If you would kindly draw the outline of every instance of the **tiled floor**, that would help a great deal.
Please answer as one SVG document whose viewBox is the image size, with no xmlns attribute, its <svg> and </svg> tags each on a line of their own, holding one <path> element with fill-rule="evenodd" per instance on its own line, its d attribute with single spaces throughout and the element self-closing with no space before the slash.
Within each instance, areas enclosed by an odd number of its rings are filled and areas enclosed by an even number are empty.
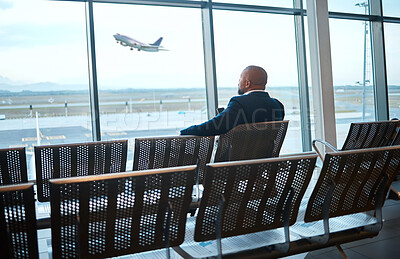
<svg viewBox="0 0 400 259">
<path fill-rule="evenodd" d="M 347 255 L 350 259 L 367 258 L 383 258 L 387 259 L 396 258 L 400 258 L 400 201 L 387 200 L 383 209 L 384 222 L 383 227 L 378 236 L 368 239 L 353 242 L 342 245 L 342 247 Z M 329 259 L 342 258 L 338 250 L 334 247 L 330 247 L 303 254 L 287 257 L 287 259 L 318 258 L 324 259 L 325 258 Z M 43 259 L 51 258 L 51 233 L 49 228 L 45 230 L 39 230 L 39 248 L 40 258 Z M 147 258 L 154 258 L 155 255 L 158 258 L 164 258 L 165 256 L 164 251 L 157 251 L 159 252 Z M 123 258 L 137 258 L 139 257 L 130 255 Z M 396 183 L 400 186 L 400 181 Z M 175 258 L 174 254 L 170 254 Z"/>
</svg>

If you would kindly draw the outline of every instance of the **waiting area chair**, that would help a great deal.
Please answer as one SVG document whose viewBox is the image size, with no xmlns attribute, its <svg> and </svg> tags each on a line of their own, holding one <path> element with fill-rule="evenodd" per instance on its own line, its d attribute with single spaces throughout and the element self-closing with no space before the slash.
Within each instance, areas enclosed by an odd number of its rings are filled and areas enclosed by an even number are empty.
<svg viewBox="0 0 400 259">
<path fill-rule="evenodd" d="M 396 129 L 399 122 L 396 120 L 392 120 L 388 121 L 365 122 L 355 123 L 351 123 L 351 125 L 345 141 L 341 150 L 350 150 L 368 148 L 387 146 L 393 141 L 393 138 L 396 133 Z M 316 141 L 323 144 L 333 151 L 339 151 L 327 142 L 319 139 L 313 140 L 313 146 L 316 151 L 319 155 L 322 160 L 324 158 L 316 145 Z"/>
<path fill-rule="evenodd" d="M 396 200 L 400 200 L 400 192 L 399 188 L 392 185 L 391 187 L 390 185 L 390 189 L 389 193 L 388 198 Z M 391 144 L 393 146 L 400 145 L 400 125 L 398 125 L 397 133 Z M 400 175 L 400 174 L 398 174 L 397 177 L 398 180 Z"/>
<path fill-rule="evenodd" d="M 327 154 L 322 168 L 310 198 L 300 202 L 314 167 L 316 155 L 288 158 L 280 158 L 216 164 L 210 165 L 207 169 L 204 186 L 204 194 L 196 221 L 189 218 L 187 222 L 187 232 L 185 242 L 178 248 L 174 248 L 183 258 L 203 258 L 209 256 L 244 258 L 248 257 L 259 258 L 274 258 L 292 255 L 335 245 L 342 253 L 341 244 L 376 236 L 382 227 L 382 216 L 381 212 L 384 201 L 384 196 L 394 177 L 400 170 L 400 146 L 390 147 L 385 147 L 335 152 Z"/>
<path fill-rule="evenodd" d="M 56 178 L 64 178 L 77 176 L 98 175 L 108 173 L 124 172 L 126 168 L 127 152 L 127 144 L 128 140 L 115 140 L 111 141 L 107 141 L 80 143 L 71 144 L 34 146 L 38 201 L 45 202 L 50 200 L 49 180 Z"/>
<path fill-rule="evenodd" d="M 163 168 L 190 165 L 198 165 L 198 173 L 199 181 L 202 182 L 206 164 L 210 162 L 214 144 L 214 136 L 173 136 L 169 137 L 136 138 L 135 142 L 133 171 Z"/>
<path fill-rule="evenodd" d="M 34 196 L 33 183 L 25 183 L 21 184 L 0 186 L 0 258 L 25 258 L 29 259 L 34 258 L 39 258 L 36 224 L 36 218 Z"/>
<path fill-rule="evenodd" d="M 313 246 L 319 248 L 329 246 L 336 246 L 343 255 L 340 244 L 357 240 L 377 236 L 382 227 L 382 207 L 385 200 L 385 195 L 395 176 L 400 170 L 400 146 L 396 147 L 384 147 L 356 150 L 344 151 L 326 154 L 325 160 L 320 175 L 309 200 L 306 210 L 301 210 L 299 215 L 302 220 L 296 223 L 291 230 L 305 238 L 310 242 L 310 250 Z"/>
<path fill-rule="evenodd" d="M 282 250 L 288 251 L 290 241 L 289 226 L 295 224 L 300 203 L 312 175 L 317 156 L 317 154 L 291 157 L 263 159 L 233 162 L 217 163 L 208 165 L 204 184 L 204 191 L 199 210 L 194 226 L 193 218 L 188 219 L 185 242 L 178 248 L 174 248 L 183 258 L 202 258 L 221 255 L 231 256 L 243 250 L 254 249 L 274 245 Z"/>
<path fill-rule="evenodd" d="M 24 183 L 28 181 L 27 172 L 26 156 L 25 147 L 20 147 L 16 148 L 12 148 L 0 149 L 0 185 L 4 185 Z"/>
<path fill-rule="evenodd" d="M 51 218 L 53 258 L 103 258 L 143 252 L 152 250 L 177 246 L 183 242 L 187 212 L 191 201 L 192 190 L 194 182 L 195 166 L 187 166 L 162 169 L 147 170 L 139 172 L 132 172 L 50 180 L 51 196 Z M 165 259 L 169 257 L 169 249 L 166 249 Z"/>
<path fill-rule="evenodd" d="M 263 122 L 258 123 L 244 124 L 238 126 L 226 133 L 219 136 L 217 149 L 215 155 L 214 162 L 234 161 L 274 157 L 278 157 L 287 131 L 289 121 L 285 121 Z"/>
</svg>

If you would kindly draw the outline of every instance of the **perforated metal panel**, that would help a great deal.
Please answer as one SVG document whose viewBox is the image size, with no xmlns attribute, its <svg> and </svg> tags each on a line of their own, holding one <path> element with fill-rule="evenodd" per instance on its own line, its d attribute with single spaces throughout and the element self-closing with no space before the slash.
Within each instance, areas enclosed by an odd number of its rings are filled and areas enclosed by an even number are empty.
<svg viewBox="0 0 400 259">
<path fill-rule="evenodd" d="M 220 136 L 215 158 L 215 162 L 232 161 L 265 158 L 276 157 L 278 156 L 286 134 L 288 125 L 288 121 L 279 121 L 275 122 L 267 122 L 247 124 L 243 124 L 238 126 L 226 133 Z"/>
<path fill-rule="evenodd" d="M 343 145 L 342 150 L 349 150 L 367 148 L 380 147 L 389 145 L 392 140 L 396 130 L 397 125 L 398 121 L 379 121 L 377 122 L 372 122 L 352 123 L 349 130 L 347 137 Z"/>
<path fill-rule="evenodd" d="M 56 178 L 65 178 L 77 176 L 96 175 L 107 173 L 124 172 L 126 168 L 127 148 L 127 140 L 117 140 L 113 141 L 108 141 L 68 144 L 59 145 L 35 146 L 35 160 L 38 200 L 43 202 L 50 200 L 49 180 Z"/>
<path fill-rule="evenodd" d="M 294 196 L 290 208 L 290 225 L 295 223 L 301 199 L 311 178 L 316 160 L 317 155 L 300 156 L 282 159 L 277 158 L 252 161 L 234 162 L 208 165 L 204 185 L 204 191 L 196 221 L 195 236 L 194 238 L 197 242 L 216 239 L 215 227 L 219 204 L 222 194 L 225 200 L 222 212 L 222 237 L 228 237 L 283 227 L 282 212 L 287 201 L 289 190 L 293 188 Z"/>
<path fill-rule="evenodd" d="M 67 179 L 51 180 L 51 216 L 53 258 L 96 258 L 109 257 L 135 253 L 158 249 L 166 247 L 166 242 L 164 232 L 168 215 L 167 208 L 171 204 L 171 218 L 169 228 L 169 246 L 177 246 L 183 242 L 187 212 L 190 204 L 194 180 L 195 166 L 165 169 L 124 173 L 100 176 L 91 176 Z"/>
<path fill-rule="evenodd" d="M 36 227 L 36 220 L 33 188 L 33 184 L 19 184 L 19 185 L 0 186 L 0 236 L 1 240 L 0 245 L 0 258 L 38 258 L 38 247 Z"/>
<path fill-rule="evenodd" d="M 328 153 L 325 157 L 324 164 L 320 176 L 309 201 L 305 217 L 306 222 L 314 221 L 323 219 L 322 212 L 322 206 L 326 196 L 330 187 L 331 179 L 336 183 L 331 201 L 329 217 L 333 217 L 342 216 L 375 209 L 375 204 L 379 187 L 384 179 L 385 173 L 388 179 L 387 188 L 389 187 L 395 176 L 400 171 L 400 146 L 394 147 L 389 147 L 375 148 L 352 151 L 343 151 L 336 153 Z"/>
<path fill-rule="evenodd" d="M 136 138 L 135 140 L 134 162 L 132 171 L 172 167 L 187 165 L 195 165 L 199 158 L 199 178 L 201 183 L 202 181 L 206 164 L 210 162 L 210 160 L 214 143 L 214 136 L 176 136 L 172 137 Z"/>
<path fill-rule="evenodd" d="M 15 148 L 0 149 L 0 185 L 11 184 L 15 184 L 27 182 L 27 171 L 26 162 L 25 147 Z"/>
</svg>

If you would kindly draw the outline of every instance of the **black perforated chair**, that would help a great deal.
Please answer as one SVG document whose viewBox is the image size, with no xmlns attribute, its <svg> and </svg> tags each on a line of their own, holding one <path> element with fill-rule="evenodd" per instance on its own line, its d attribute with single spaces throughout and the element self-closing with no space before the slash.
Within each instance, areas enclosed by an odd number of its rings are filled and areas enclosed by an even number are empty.
<svg viewBox="0 0 400 259">
<path fill-rule="evenodd" d="M 19 147 L 17 148 L 12 148 L 0 149 L 0 185 L 6 185 L 13 184 L 24 183 L 28 181 L 27 176 L 27 171 L 25 147 Z"/>
<path fill-rule="evenodd" d="M 173 136 L 169 137 L 136 138 L 135 143 L 133 171 L 181 166 L 190 165 L 198 165 L 199 181 L 202 182 L 206 164 L 210 162 L 211 157 L 214 144 L 214 136 Z"/>
<path fill-rule="evenodd" d="M 34 199 L 33 184 L 31 183 L 25 183 L 23 184 L 0 186 L 0 258 L 25 258 L 29 259 L 34 258 L 39 258 L 38 249 L 38 245 L 36 225 L 36 219 Z"/>
<path fill-rule="evenodd" d="M 106 141 L 82 143 L 56 145 L 36 146 L 34 147 L 38 200 L 42 202 L 50 201 L 49 179 L 62 178 L 78 176 L 97 175 L 108 173 L 124 172 L 126 168 L 127 152 L 127 140 L 116 140 L 112 141 Z"/>
<path fill-rule="evenodd" d="M 185 258 L 208 258 L 212 256 L 223 255 L 229 257 L 243 249 L 268 248 L 288 251 L 290 242 L 289 227 L 295 223 L 300 203 L 312 175 L 317 157 L 315 154 L 281 158 L 275 158 L 208 164 L 204 184 L 204 191 L 196 221 L 195 230 L 193 236 L 193 218 L 188 218 L 185 243 L 175 250 Z M 208 242 L 216 238 L 218 242 Z"/>
<path fill-rule="evenodd" d="M 51 194 L 51 218 L 53 258 L 102 258 L 142 252 L 169 247 L 176 246 L 183 242 L 187 212 L 190 205 L 196 165 L 172 168 L 147 170 L 139 172 L 133 172 L 50 180 Z M 169 256 L 169 248 L 167 254 L 164 258 Z"/>
<path fill-rule="evenodd" d="M 389 199 L 400 200 L 400 192 L 399 188 L 392 185 L 390 188 L 390 191 L 388 197 Z M 398 126 L 397 133 L 395 137 L 392 142 L 392 144 L 393 146 L 400 145 L 400 123 Z M 400 177 L 400 173 L 396 176 L 398 178 L 394 179 L 398 181 Z"/>
<path fill-rule="evenodd" d="M 341 150 L 351 150 L 369 148 L 388 146 L 393 140 L 394 135 L 396 134 L 396 129 L 399 121 L 389 120 L 391 121 L 364 122 L 356 123 L 351 123 L 351 125 L 345 141 Z M 316 151 L 319 155 L 322 160 L 323 156 L 317 147 L 316 142 L 322 143 L 323 144 L 333 151 L 337 152 L 338 150 L 327 142 L 323 140 L 317 139 L 313 141 L 313 146 Z"/>
<path fill-rule="evenodd" d="M 298 217 L 305 220 L 296 223 L 290 230 L 306 238 L 312 243 L 328 246 L 337 246 L 341 252 L 340 244 L 378 235 L 382 227 L 382 207 L 385 200 L 385 195 L 395 176 L 400 170 L 400 146 L 390 147 L 383 147 L 327 153 L 317 182 L 312 193 L 306 210 L 300 212 Z M 370 211 L 374 213 L 366 213 Z"/>
<path fill-rule="evenodd" d="M 218 144 L 214 160 L 214 162 L 234 161 L 274 157 L 278 157 L 288 128 L 288 121 L 275 121 L 273 122 L 267 122 L 244 124 L 238 126 L 219 137 Z"/>
</svg>

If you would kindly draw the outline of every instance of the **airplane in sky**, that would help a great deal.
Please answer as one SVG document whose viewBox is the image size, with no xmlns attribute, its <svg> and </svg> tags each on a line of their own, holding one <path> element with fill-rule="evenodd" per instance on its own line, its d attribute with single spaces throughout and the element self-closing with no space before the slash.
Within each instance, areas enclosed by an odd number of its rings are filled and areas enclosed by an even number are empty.
<svg viewBox="0 0 400 259">
<path fill-rule="evenodd" d="M 143 43 L 139 41 L 124 35 L 118 33 L 114 35 L 113 36 L 117 42 L 123 46 L 129 46 L 131 51 L 135 48 L 139 51 L 141 50 L 151 52 L 166 51 L 168 50 L 161 46 L 160 45 L 163 39 L 163 37 L 161 37 L 155 42 L 151 44 L 149 44 Z"/>
</svg>

